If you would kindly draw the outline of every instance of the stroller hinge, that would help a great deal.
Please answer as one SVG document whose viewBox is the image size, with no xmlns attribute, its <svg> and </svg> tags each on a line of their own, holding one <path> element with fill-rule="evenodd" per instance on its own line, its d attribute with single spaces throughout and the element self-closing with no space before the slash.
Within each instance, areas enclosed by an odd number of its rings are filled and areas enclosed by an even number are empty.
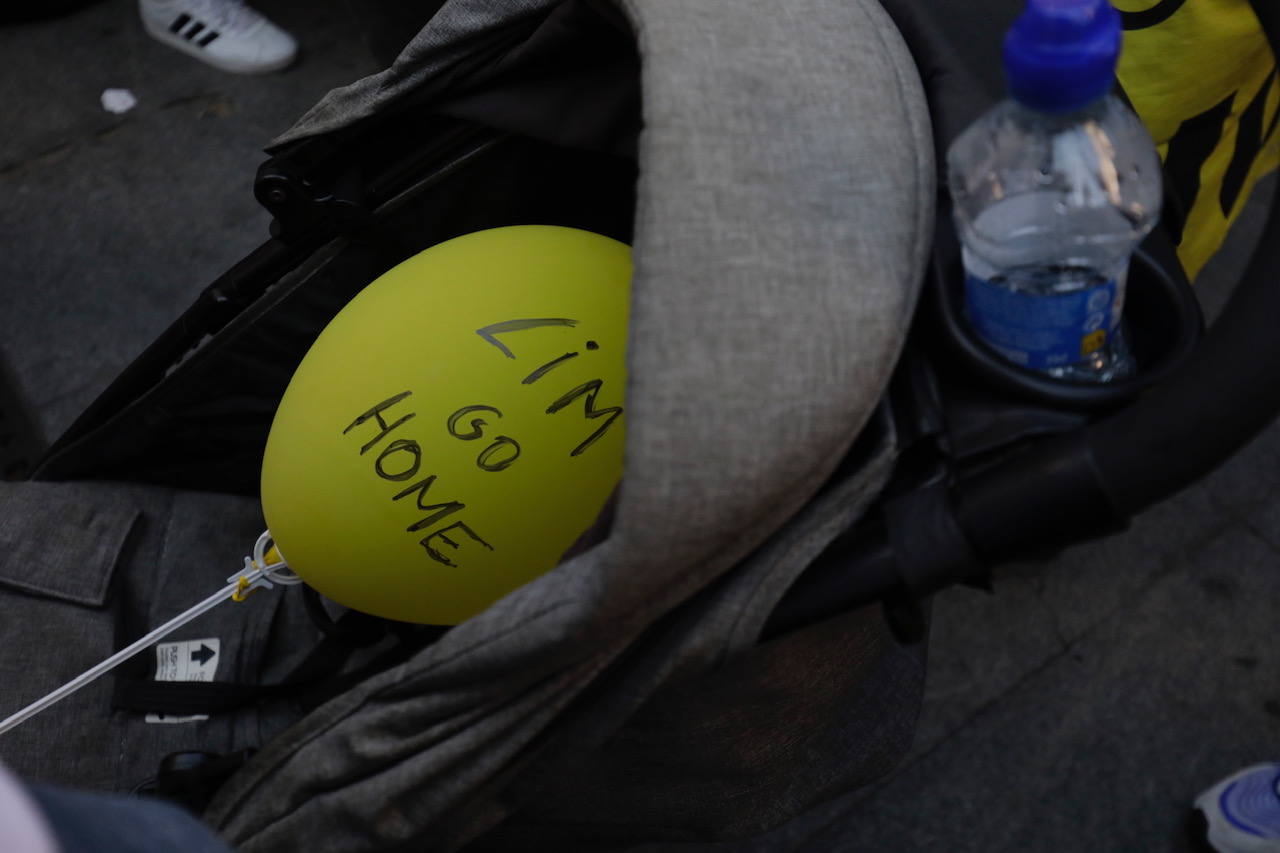
<svg viewBox="0 0 1280 853">
<path fill-rule="evenodd" d="M 259 168 L 254 187 L 255 196 L 273 217 L 271 233 L 287 243 L 304 238 L 313 238 L 318 234 L 330 235 L 362 226 L 370 220 L 371 214 L 366 204 L 364 184 L 356 167 L 340 173 L 332 181 L 323 183 L 299 177 L 288 171 L 273 158 Z"/>
</svg>

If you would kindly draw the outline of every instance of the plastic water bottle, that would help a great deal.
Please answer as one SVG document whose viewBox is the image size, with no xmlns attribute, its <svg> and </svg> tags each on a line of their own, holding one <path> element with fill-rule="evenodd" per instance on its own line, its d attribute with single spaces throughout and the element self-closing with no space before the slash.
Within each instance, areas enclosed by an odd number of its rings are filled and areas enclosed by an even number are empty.
<svg viewBox="0 0 1280 853">
<path fill-rule="evenodd" d="M 1141 122 L 1112 92 L 1121 38 L 1120 17 L 1107 0 L 1031 0 L 1004 39 L 1004 63 L 1010 96 L 965 130 L 950 147 L 947 158 L 955 221 L 963 247 L 966 305 L 970 324 L 988 345 L 1013 363 L 1068 380 L 1104 382 L 1130 375 L 1136 370 L 1121 325 L 1129 263 L 1134 248 L 1155 224 L 1161 201 L 1161 166 L 1152 140 Z"/>
</svg>

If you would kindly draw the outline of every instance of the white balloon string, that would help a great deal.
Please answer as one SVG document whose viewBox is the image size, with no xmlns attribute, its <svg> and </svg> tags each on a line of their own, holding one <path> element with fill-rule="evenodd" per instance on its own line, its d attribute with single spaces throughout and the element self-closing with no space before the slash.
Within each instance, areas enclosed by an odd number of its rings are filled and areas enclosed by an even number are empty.
<svg viewBox="0 0 1280 853">
<path fill-rule="evenodd" d="M 271 588 L 274 584 L 291 585 L 301 583 L 302 579 L 290 570 L 284 561 L 266 564 L 265 557 L 271 543 L 270 532 L 264 532 L 255 543 L 252 558 L 245 557 L 245 570 L 229 577 L 227 586 L 147 634 L 141 638 L 40 699 L 0 722 L 0 735 L 8 731 L 88 684 L 189 622 L 227 600 L 244 601 L 249 594 L 260 588 Z"/>
</svg>

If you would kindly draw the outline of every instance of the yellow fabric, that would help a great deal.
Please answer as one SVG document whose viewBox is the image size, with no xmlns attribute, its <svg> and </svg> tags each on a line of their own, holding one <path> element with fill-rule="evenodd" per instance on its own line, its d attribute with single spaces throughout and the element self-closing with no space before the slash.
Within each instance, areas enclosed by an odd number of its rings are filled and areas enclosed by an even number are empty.
<svg viewBox="0 0 1280 853">
<path fill-rule="evenodd" d="M 1231 98 L 1216 144 L 1199 163 L 1199 186 L 1193 198 L 1184 200 L 1188 210 L 1178 254 L 1188 275 L 1193 278 L 1220 246 L 1257 180 L 1280 163 L 1280 137 L 1273 124 L 1280 101 L 1275 58 L 1254 13 L 1247 0 L 1188 0 L 1179 7 L 1175 0 L 1114 0 L 1115 7 L 1123 13 L 1156 12 L 1177 6 L 1172 14 L 1148 27 L 1126 30 L 1118 71 L 1119 80 L 1158 145 L 1162 159 L 1167 158 L 1171 141 L 1188 120 L 1205 115 Z M 1264 88 L 1262 121 L 1252 140 L 1240 136 L 1242 115 Z M 1223 187 L 1230 165 L 1237 155 L 1248 168 L 1238 193 L 1231 197 L 1232 181 L 1228 180 L 1229 210 L 1223 211 Z"/>
</svg>

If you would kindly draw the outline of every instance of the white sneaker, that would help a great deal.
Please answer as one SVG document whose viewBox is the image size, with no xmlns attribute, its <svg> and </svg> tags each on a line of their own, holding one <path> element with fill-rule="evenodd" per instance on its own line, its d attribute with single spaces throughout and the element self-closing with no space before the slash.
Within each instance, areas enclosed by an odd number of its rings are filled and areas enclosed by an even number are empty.
<svg viewBox="0 0 1280 853">
<path fill-rule="evenodd" d="M 239 0 L 139 0 L 139 9 L 144 28 L 154 38 L 217 68 L 234 73 L 263 73 L 282 69 L 293 61 L 297 53 L 297 42 L 291 35 Z"/>
<path fill-rule="evenodd" d="M 1220 853 L 1280 853 L 1280 763 L 1265 763 L 1248 767 L 1220 781 L 1196 798 L 1194 808 L 1203 815 L 1202 829 L 1211 848 Z"/>
</svg>

